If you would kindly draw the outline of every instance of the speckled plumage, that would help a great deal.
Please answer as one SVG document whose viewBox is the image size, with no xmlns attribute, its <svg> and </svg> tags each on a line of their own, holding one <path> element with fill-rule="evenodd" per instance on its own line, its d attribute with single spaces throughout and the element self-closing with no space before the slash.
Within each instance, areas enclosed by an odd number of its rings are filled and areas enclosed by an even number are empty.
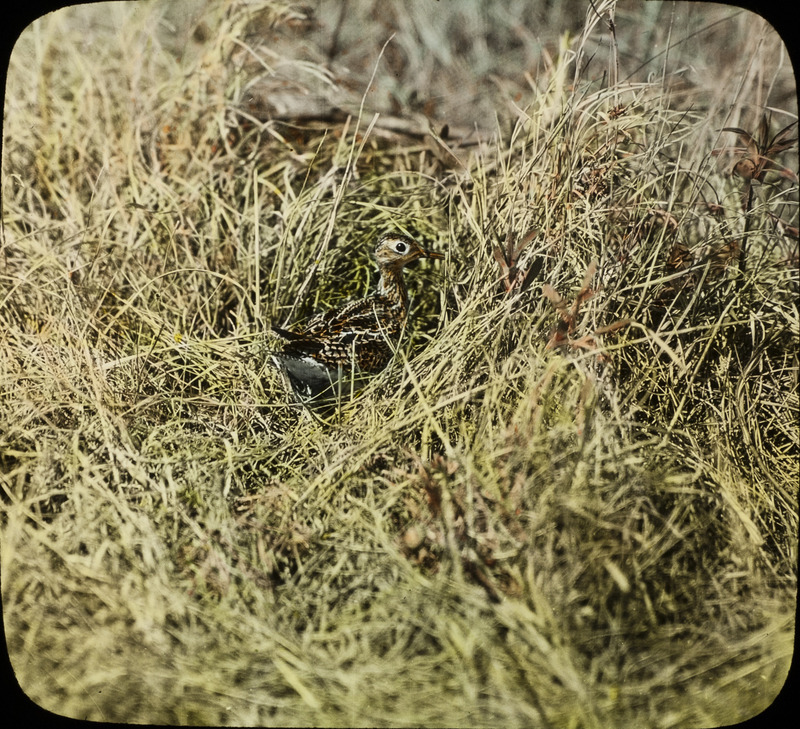
<svg viewBox="0 0 800 729">
<path fill-rule="evenodd" d="M 306 397 L 318 395 L 345 378 L 356 378 L 376 373 L 385 368 L 392 356 L 394 348 L 400 337 L 408 312 L 408 296 L 403 274 L 403 266 L 421 257 L 441 259 L 444 255 L 427 251 L 407 236 L 392 233 L 383 235 L 377 243 L 375 254 L 381 279 L 376 291 L 366 298 L 351 302 L 337 309 L 322 313 L 311 319 L 302 331 L 294 332 L 273 326 L 272 331 L 286 341 L 281 350 L 272 353 L 273 361 L 287 373 L 295 391 Z"/>
</svg>

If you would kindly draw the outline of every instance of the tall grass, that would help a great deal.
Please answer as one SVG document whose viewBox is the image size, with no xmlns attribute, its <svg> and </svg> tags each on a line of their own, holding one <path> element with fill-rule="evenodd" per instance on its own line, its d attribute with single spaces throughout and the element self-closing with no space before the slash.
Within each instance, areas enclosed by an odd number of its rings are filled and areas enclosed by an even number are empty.
<svg viewBox="0 0 800 729">
<path fill-rule="evenodd" d="M 796 591 L 798 429 L 796 145 L 781 149 L 761 179 L 741 175 L 755 154 L 730 127 L 772 137 L 796 119 L 796 97 L 780 41 L 768 27 L 732 9 L 604 2 L 580 10 L 586 26 L 567 22 L 570 2 L 552 20 L 573 34 L 536 35 L 528 3 L 464 3 L 455 9 L 393 3 L 320 3 L 314 15 L 305 7 L 266 2 L 189 7 L 195 17 L 154 2 L 73 8 L 38 21 L 19 39 L 9 74 L 4 132 L 0 387 L 3 617 L 12 664 L 23 690 L 42 706 L 68 716 L 115 721 L 210 724 L 474 726 L 709 726 L 737 721 L 761 711 L 779 691 L 791 659 Z M 292 323 L 367 292 L 375 283 L 369 251 L 385 229 L 404 230 L 447 257 L 407 272 L 414 304 L 405 336 L 389 368 L 329 411 L 308 411 L 294 401 L 267 360 L 269 323 Z M 741 52 L 716 75 L 709 43 L 734 40 Z"/>
</svg>

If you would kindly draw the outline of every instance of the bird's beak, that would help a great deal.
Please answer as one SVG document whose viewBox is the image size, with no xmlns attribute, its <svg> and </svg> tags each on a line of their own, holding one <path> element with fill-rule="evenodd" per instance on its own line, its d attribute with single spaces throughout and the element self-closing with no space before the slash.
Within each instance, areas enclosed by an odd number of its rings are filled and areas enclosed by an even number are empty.
<svg viewBox="0 0 800 729">
<path fill-rule="evenodd" d="M 423 249 L 422 251 L 422 255 L 427 258 L 436 259 L 444 259 L 445 255 L 444 254 Z"/>
</svg>

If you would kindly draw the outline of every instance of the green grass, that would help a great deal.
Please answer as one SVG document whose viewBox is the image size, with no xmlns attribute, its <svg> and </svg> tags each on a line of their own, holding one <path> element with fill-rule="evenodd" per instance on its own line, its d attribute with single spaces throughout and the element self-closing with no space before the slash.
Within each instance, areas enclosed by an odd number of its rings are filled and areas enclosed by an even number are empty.
<svg viewBox="0 0 800 729">
<path fill-rule="evenodd" d="M 198 24 L 155 2 L 74 8 L 36 22 L 17 43 L 9 72 L 3 147 L 3 236 L 0 260 L 0 499 L 3 618 L 12 665 L 25 693 L 52 712 L 94 720 L 192 724 L 382 726 L 701 727 L 740 721 L 767 707 L 787 676 L 795 630 L 798 442 L 797 182 L 773 169 L 753 181 L 730 171 L 752 153 L 730 126 L 760 136 L 766 107 L 771 137 L 796 119 L 796 89 L 779 40 L 766 25 L 730 7 L 596 3 L 604 18 L 614 10 L 615 34 L 580 3 L 555 3 L 543 18 L 528 2 L 458 4 L 349 3 L 337 34 L 338 3 L 320 2 L 315 19 L 281 2 L 221 5 Z M 275 344 L 268 325 L 296 322 L 368 291 L 375 283 L 371 254 L 376 236 L 388 228 L 408 232 L 447 257 L 409 270 L 413 317 L 390 367 L 336 407 L 310 412 L 295 402 L 264 356 Z M 796 170 L 797 143 L 767 155 Z"/>
</svg>

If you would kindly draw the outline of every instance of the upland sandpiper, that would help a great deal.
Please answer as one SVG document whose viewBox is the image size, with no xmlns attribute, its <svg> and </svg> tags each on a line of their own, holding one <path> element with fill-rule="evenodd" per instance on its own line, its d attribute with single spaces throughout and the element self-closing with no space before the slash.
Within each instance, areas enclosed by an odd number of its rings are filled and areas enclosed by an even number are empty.
<svg viewBox="0 0 800 729">
<path fill-rule="evenodd" d="M 400 338 L 407 317 L 409 301 L 403 270 L 408 263 L 420 258 L 443 259 L 443 254 L 426 250 L 408 236 L 388 232 L 379 238 L 375 252 L 380 277 L 376 291 L 366 298 L 350 302 L 343 306 L 317 315 L 300 331 L 294 332 L 273 325 L 272 331 L 285 340 L 281 350 L 270 353 L 274 363 L 287 374 L 295 392 L 305 399 L 336 394 L 339 384 L 346 380 L 357 380 L 380 371 L 386 367 Z"/>
</svg>

